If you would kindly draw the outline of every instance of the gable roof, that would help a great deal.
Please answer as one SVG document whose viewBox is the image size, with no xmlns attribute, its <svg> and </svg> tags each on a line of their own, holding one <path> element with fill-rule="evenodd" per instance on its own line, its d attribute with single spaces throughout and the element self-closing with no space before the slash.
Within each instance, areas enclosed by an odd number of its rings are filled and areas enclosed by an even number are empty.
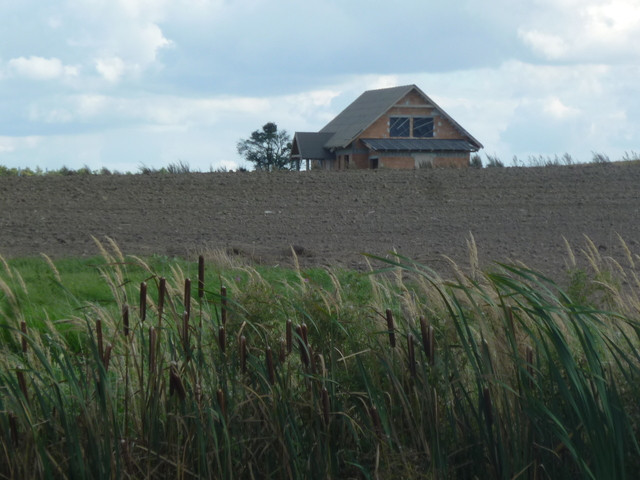
<svg viewBox="0 0 640 480">
<path fill-rule="evenodd" d="M 344 148 L 354 141 L 362 132 L 377 120 L 399 101 L 409 93 L 414 90 L 420 95 L 454 126 L 460 133 L 467 137 L 471 145 L 477 149 L 483 148 L 482 144 L 472 136 L 431 99 L 414 84 L 396 87 L 366 91 L 347 107 L 335 118 L 319 131 L 320 133 L 333 134 L 323 147 L 330 149 Z"/>
</svg>

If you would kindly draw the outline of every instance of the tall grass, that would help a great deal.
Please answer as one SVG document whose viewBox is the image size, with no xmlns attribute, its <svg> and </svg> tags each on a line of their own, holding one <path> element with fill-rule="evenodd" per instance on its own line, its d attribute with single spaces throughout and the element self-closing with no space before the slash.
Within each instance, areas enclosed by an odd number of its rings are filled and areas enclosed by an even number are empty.
<svg viewBox="0 0 640 480">
<path fill-rule="evenodd" d="M 624 311 L 579 303 L 550 280 L 522 266 L 500 265 L 493 270 L 445 281 L 428 268 L 398 254 L 386 259 L 371 257 L 384 267 L 360 280 L 368 283 L 366 298 L 351 295 L 348 278 L 328 270 L 329 286 L 320 286 L 299 270 L 281 278 L 279 286 L 245 264 L 213 286 L 206 281 L 204 257 L 192 281 L 178 265 L 167 275 L 158 273 L 144 259 L 124 256 L 113 242 L 102 248 L 102 275 L 113 296 L 112 306 L 90 301 L 71 311 L 67 320 L 75 333 L 61 332 L 53 322 L 22 315 L 22 306 L 12 298 L 23 298 L 19 272 L 4 263 L 0 286 L 12 312 L 0 320 L 6 337 L 0 359 L 0 474 L 8 478 L 45 477 L 78 478 L 143 477 L 284 478 L 632 478 L 638 467 L 639 327 L 635 297 L 614 289 L 612 306 L 625 306 Z M 128 281 L 130 267 L 146 271 L 144 283 Z"/>
</svg>

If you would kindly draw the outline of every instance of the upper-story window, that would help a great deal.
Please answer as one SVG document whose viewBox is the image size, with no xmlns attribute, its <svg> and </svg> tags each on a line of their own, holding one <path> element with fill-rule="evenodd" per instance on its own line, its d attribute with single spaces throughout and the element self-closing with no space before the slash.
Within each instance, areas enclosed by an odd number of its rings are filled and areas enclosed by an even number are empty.
<svg viewBox="0 0 640 480">
<path fill-rule="evenodd" d="M 389 122 L 389 137 L 407 137 L 420 138 L 433 137 L 434 131 L 434 122 L 432 117 L 390 117 Z"/>
<path fill-rule="evenodd" d="M 390 117 L 389 129 L 389 133 L 390 137 L 410 137 L 410 117 Z"/>
<path fill-rule="evenodd" d="M 434 129 L 434 121 L 432 117 L 413 117 L 413 135 L 411 136 L 418 138 L 433 137 Z"/>
</svg>

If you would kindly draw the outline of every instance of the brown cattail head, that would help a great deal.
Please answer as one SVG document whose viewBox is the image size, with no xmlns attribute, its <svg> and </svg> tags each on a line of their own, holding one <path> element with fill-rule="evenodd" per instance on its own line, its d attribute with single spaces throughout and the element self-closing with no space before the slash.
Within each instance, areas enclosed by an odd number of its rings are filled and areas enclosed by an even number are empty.
<svg viewBox="0 0 640 480">
<path fill-rule="evenodd" d="M 434 329 L 432 325 L 427 325 L 427 320 L 423 317 L 420 318 L 421 331 L 423 347 L 425 354 L 430 365 L 433 365 L 435 360 L 434 343 Z"/>
<path fill-rule="evenodd" d="M 202 300 L 204 293 L 204 273 L 205 269 L 204 262 L 204 256 L 200 254 L 198 261 L 198 298 Z"/>
<path fill-rule="evenodd" d="M 184 387 L 183 383 L 180 377 L 176 364 L 172 363 L 170 367 L 170 383 L 169 381 L 170 389 L 170 395 L 171 397 L 174 393 L 177 394 L 180 400 L 184 400 L 186 396 L 186 391 Z"/>
<path fill-rule="evenodd" d="M 292 350 L 292 323 L 291 319 L 288 319 L 286 323 L 286 342 L 287 354 L 290 354 Z"/>
<path fill-rule="evenodd" d="M 409 371 L 412 377 L 416 377 L 415 347 L 414 349 L 414 336 L 410 333 L 408 334 L 407 343 L 408 355 Z"/>
<path fill-rule="evenodd" d="M 155 372 L 156 368 L 156 341 L 157 335 L 156 331 L 152 325 L 149 329 L 149 369 L 151 373 Z"/>
<path fill-rule="evenodd" d="M 129 310 L 128 305 L 124 304 L 122 307 L 123 332 L 124 336 L 128 338 L 129 332 Z"/>
<path fill-rule="evenodd" d="M 309 346 L 308 335 L 308 328 L 306 324 L 307 323 L 302 323 L 301 328 L 301 333 L 303 341 L 306 346 Z"/>
<path fill-rule="evenodd" d="M 218 336 L 219 347 L 222 353 L 224 354 L 226 350 L 226 334 L 224 326 L 220 326 L 222 327 L 219 327 Z"/>
<path fill-rule="evenodd" d="M 226 287 L 222 286 L 221 287 L 221 321 L 223 326 L 226 326 L 227 318 L 227 291 Z"/>
<path fill-rule="evenodd" d="M 275 371 L 272 351 L 270 347 L 267 347 L 265 352 L 267 372 L 269 382 L 272 386 L 275 382 Z"/>
<path fill-rule="evenodd" d="M 161 277 L 159 281 L 158 290 L 158 318 L 160 323 L 162 318 L 164 307 L 166 288 L 166 277 Z"/>
<path fill-rule="evenodd" d="M 387 308 L 386 313 L 386 318 L 389 337 L 390 345 L 392 348 L 396 348 L 396 344 L 395 329 L 393 315 L 391 310 Z"/>
<path fill-rule="evenodd" d="M 322 407 L 323 417 L 325 425 L 328 425 L 330 420 L 330 401 L 328 392 L 326 388 L 327 387 L 323 387 L 321 391 L 321 395 Z"/>
<path fill-rule="evenodd" d="M 140 318 L 143 323 L 146 319 L 146 315 L 147 295 L 147 283 L 145 282 L 141 282 L 140 287 Z"/>
<path fill-rule="evenodd" d="M 113 348 L 111 344 L 108 344 L 105 349 L 103 359 L 102 357 L 103 364 L 105 371 L 108 371 L 112 349 Z"/>
<path fill-rule="evenodd" d="M 25 353 L 27 352 L 27 345 L 28 345 L 26 336 L 27 334 L 27 326 L 25 321 L 21 321 L 20 326 L 22 334 L 21 343 L 22 348 L 22 352 Z"/>
<path fill-rule="evenodd" d="M 191 315 L 191 280 L 188 278 L 185 279 L 184 292 L 184 305 L 185 311 L 188 317 L 192 316 Z"/>
<path fill-rule="evenodd" d="M 102 322 L 100 319 L 96 320 L 96 331 L 97 343 L 98 355 L 101 361 L 104 361 L 103 338 L 102 326 Z"/>
<path fill-rule="evenodd" d="M 243 334 L 240 338 L 239 344 L 241 369 L 242 373 L 246 373 L 246 363 L 247 351 L 246 338 Z"/>
</svg>

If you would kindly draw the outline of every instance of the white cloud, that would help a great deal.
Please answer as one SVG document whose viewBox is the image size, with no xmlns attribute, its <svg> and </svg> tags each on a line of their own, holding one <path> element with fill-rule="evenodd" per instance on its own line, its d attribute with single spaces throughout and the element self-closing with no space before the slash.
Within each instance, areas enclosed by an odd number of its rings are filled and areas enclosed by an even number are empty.
<svg viewBox="0 0 640 480">
<path fill-rule="evenodd" d="M 543 7 L 532 11 L 528 19 L 518 30 L 520 39 L 535 52 L 550 60 L 613 62 L 637 61 L 640 51 L 637 46 L 640 42 L 640 3 L 636 0 L 588 0 L 584 1 L 564 0 L 544 0 L 537 2 Z"/>
<path fill-rule="evenodd" d="M 121 58 L 117 57 L 111 57 L 109 58 L 99 58 L 95 60 L 95 68 L 100 75 L 108 81 L 114 83 L 118 82 L 124 73 L 125 69 L 125 64 Z"/>
<path fill-rule="evenodd" d="M 34 80 L 51 80 L 66 77 L 76 77 L 79 72 L 78 67 L 64 65 L 60 59 L 56 58 L 45 58 L 37 56 L 31 56 L 27 58 L 20 57 L 9 60 L 8 65 L 9 71 L 18 76 Z"/>
</svg>

